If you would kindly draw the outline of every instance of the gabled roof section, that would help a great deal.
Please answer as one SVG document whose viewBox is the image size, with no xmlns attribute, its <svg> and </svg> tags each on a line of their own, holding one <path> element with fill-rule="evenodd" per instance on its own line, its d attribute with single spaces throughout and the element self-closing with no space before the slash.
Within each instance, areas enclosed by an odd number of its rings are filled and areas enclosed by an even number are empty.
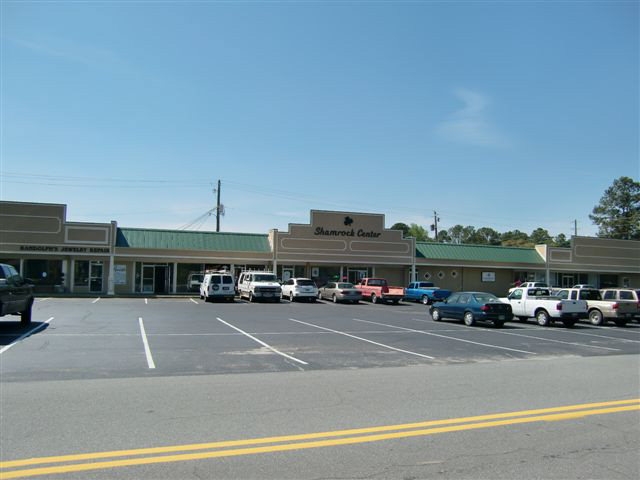
<svg viewBox="0 0 640 480">
<path fill-rule="evenodd" d="M 513 264 L 514 263 L 529 263 L 539 265 L 545 265 L 544 259 L 539 255 L 535 249 L 526 248 L 463 244 L 454 244 L 436 243 L 416 242 L 416 258 L 422 258 L 453 261 L 457 260 L 461 261 L 484 262 Z"/>
<path fill-rule="evenodd" d="M 129 228 L 118 228 L 116 243 L 116 247 L 127 248 L 186 250 L 231 251 L 266 253 L 271 251 L 268 234 L 256 234 L 184 231 Z"/>
</svg>

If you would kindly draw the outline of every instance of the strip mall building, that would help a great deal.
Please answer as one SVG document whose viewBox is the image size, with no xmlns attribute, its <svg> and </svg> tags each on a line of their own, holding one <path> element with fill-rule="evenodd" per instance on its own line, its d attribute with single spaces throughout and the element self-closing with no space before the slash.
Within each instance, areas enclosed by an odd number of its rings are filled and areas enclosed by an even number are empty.
<svg viewBox="0 0 640 480">
<path fill-rule="evenodd" d="M 569 249 L 542 245 L 530 248 L 430 243 L 404 237 L 402 231 L 385 228 L 384 214 L 311 210 L 309 224 L 290 224 L 286 233 L 274 229 L 266 233 L 225 233 L 131 228 L 119 227 L 116 221 L 109 223 L 68 222 L 66 218 L 66 205 L 0 201 L 0 263 L 12 264 L 26 277 L 36 282 L 36 292 L 108 295 L 154 295 L 188 293 L 188 275 L 211 269 L 228 269 L 236 274 L 245 269 L 275 271 L 282 280 L 293 276 L 313 278 L 319 285 L 330 279 L 345 278 L 352 282 L 364 276 L 385 277 L 391 284 L 404 285 L 413 280 L 428 280 L 443 288 L 455 290 L 481 290 L 503 295 L 516 280 L 545 281 L 555 286 L 569 286 L 579 283 L 592 284 L 600 288 L 612 286 L 640 286 L 640 242 L 573 236 Z"/>
</svg>

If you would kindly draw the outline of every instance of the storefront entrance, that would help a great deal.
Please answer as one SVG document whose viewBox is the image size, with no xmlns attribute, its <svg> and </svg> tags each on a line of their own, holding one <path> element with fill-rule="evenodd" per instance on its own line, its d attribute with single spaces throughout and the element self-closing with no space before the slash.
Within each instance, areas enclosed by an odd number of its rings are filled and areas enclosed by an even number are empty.
<svg viewBox="0 0 640 480">
<path fill-rule="evenodd" d="M 90 292 L 95 293 L 99 293 L 103 291 L 103 262 L 99 261 L 89 261 L 89 278 Z"/>
<path fill-rule="evenodd" d="M 140 288 L 142 293 L 159 294 L 165 294 L 169 292 L 169 282 L 170 278 L 168 265 L 152 265 L 144 264 L 143 269 Z"/>
</svg>

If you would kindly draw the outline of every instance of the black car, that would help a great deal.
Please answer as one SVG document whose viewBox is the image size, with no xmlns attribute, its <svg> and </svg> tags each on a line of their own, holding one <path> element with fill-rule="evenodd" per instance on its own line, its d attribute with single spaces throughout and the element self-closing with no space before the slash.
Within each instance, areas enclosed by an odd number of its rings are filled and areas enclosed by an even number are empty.
<svg viewBox="0 0 640 480">
<path fill-rule="evenodd" d="M 513 315 L 511 305 L 501 302 L 494 294 L 483 292 L 455 292 L 443 301 L 434 303 L 430 309 L 430 313 L 434 321 L 439 321 L 445 318 L 461 320 L 468 326 L 474 325 L 478 321 L 483 321 L 490 322 L 496 327 L 502 327 L 504 323 L 513 319 Z"/>
<path fill-rule="evenodd" d="M 22 325 L 28 325 L 31 321 L 32 306 L 34 301 L 33 285 L 22 278 L 18 273 L 13 266 L 6 264 L 0 264 L 0 316 L 11 315 L 20 315 Z"/>
</svg>

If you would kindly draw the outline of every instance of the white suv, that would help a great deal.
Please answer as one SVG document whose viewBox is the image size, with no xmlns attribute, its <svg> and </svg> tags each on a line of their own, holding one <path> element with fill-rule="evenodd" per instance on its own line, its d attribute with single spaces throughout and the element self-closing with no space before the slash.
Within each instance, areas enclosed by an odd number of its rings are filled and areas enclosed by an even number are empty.
<svg viewBox="0 0 640 480">
<path fill-rule="evenodd" d="M 313 280 L 306 278 L 292 278 L 283 283 L 282 288 L 281 298 L 287 298 L 292 302 L 297 299 L 305 299 L 308 301 L 314 302 L 318 295 L 318 289 Z"/>
<path fill-rule="evenodd" d="M 206 273 L 200 287 L 200 298 L 203 299 L 207 302 L 213 299 L 220 298 L 224 299 L 226 301 L 233 301 L 235 296 L 235 290 L 234 279 L 231 274 L 224 272 L 215 272 L 211 273 Z"/>
<path fill-rule="evenodd" d="M 279 303 L 281 296 L 281 288 L 275 273 L 260 271 L 241 272 L 238 283 L 238 292 L 241 299 L 246 298 L 251 302 L 260 299 L 268 299 Z"/>
</svg>

